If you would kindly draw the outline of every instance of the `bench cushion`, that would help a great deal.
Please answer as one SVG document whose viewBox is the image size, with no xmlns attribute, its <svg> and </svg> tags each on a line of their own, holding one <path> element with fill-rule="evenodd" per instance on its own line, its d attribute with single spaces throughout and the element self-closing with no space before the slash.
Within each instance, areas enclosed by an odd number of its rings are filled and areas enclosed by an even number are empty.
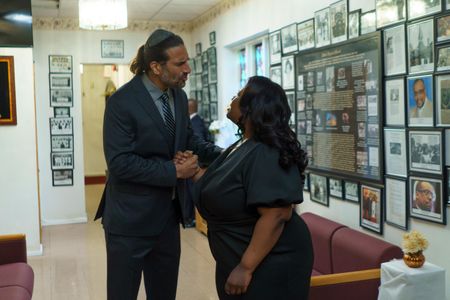
<svg viewBox="0 0 450 300">
<path fill-rule="evenodd" d="M 8 286 L 6 287 L 0 287 L 0 299 L 19 300 L 30 300 L 32 297 L 26 289 L 22 287 L 18 286 Z"/>
<path fill-rule="evenodd" d="M 15 286 L 24 288 L 30 295 L 32 295 L 34 282 L 34 274 L 32 268 L 28 264 L 24 263 L 14 263 L 10 264 L 0 265 L 0 288 L 11 286 L 13 287 Z M 5 297 L 0 296 L 0 299 L 17 299 L 12 297 L 12 298 Z M 8 293 L 13 292 L 22 293 L 19 291 L 13 290 L 15 291 L 7 291 Z"/>
</svg>

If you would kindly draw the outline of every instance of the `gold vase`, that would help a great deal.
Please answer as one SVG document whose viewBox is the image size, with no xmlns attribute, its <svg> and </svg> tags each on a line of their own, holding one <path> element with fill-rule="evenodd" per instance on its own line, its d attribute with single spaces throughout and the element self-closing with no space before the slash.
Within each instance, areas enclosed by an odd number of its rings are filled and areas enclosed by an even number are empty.
<svg viewBox="0 0 450 300">
<path fill-rule="evenodd" d="M 422 253 L 422 251 L 419 251 L 415 253 L 405 253 L 403 257 L 403 259 L 406 265 L 412 268 L 421 268 L 425 261 L 425 257 Z"/>
</svg>

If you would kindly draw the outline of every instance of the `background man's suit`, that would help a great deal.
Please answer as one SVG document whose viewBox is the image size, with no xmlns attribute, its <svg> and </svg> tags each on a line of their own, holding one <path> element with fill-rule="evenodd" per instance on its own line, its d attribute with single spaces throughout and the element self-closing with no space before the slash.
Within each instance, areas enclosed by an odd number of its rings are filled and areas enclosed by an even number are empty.
<svg viewBox="0 0 450 300">
<path fill-rule="evenodd" d="M 210 139 L 208 130 L 205 124 L 203 119 L 197 114 L 191 118 L 191 120 L 192 128 L 195 135 L 196 135 L 205 141 L 209 141 Z"/>
</svg>

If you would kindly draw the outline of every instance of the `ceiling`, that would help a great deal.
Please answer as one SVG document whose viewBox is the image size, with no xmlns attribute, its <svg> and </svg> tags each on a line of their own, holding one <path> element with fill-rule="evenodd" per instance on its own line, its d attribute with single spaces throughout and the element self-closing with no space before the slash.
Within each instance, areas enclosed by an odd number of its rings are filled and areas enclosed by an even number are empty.
<svg viewBox="0 0 450 300">
<path fill-rule="evenodd" d="M 128 20 L 135 20 L 158 21 L 164 21 L 181 22 L 190 21 L 198 17 L 222 1 L 220 0 L 127 0 L 128 12 Z M 58 18 L 78 18 L 78 0 L 32 0 L 32 11 L 33 17 L 43 18 L 47 17 Z"/>
</svg>

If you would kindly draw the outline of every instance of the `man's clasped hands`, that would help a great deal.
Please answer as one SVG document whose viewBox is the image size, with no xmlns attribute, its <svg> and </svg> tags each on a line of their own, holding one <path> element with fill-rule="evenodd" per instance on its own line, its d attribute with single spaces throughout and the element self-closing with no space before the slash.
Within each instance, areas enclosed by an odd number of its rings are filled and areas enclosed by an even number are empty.
<svg viewBox="0 0 450 300">
<path fill-rule="evenodd" d="M 175 165 L 176 169 L 177 178 L 181 178 L 185 179 L 188 178 L 192 178 L 194 181 L 198 179 L 202 176 L 206 169 L 200 168 L 198 164 L 198 156 L 194 155 L 192 151 L 187 150 L 183 152 L 179 151 L 175 154 L 173 161 Z"/>
</svg>

